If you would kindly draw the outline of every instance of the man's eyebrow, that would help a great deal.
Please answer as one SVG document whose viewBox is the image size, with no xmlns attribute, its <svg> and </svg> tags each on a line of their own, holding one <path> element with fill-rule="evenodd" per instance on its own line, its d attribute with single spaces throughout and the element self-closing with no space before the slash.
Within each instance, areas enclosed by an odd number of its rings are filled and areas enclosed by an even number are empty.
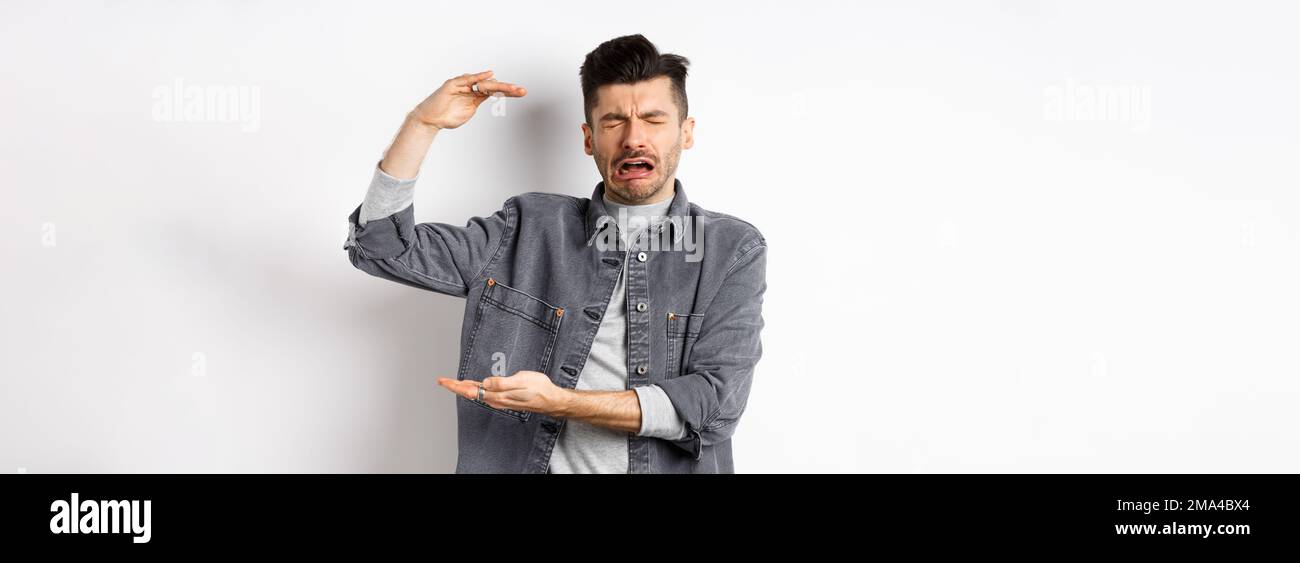
<svg viewBox="0 0 1300 563">
<path fill-rule="evenodd" d="M 615 111 L 611 111 L 606 113 L 600 117 L 599 121 L 623 121 L 628 119 L 627 115 L 623 113 Z M 643 112 L 638 115 L 642 119 L 646 119 L 667 117 L 669 115 L 666 111 L 657 109 Z"/>
</svg>

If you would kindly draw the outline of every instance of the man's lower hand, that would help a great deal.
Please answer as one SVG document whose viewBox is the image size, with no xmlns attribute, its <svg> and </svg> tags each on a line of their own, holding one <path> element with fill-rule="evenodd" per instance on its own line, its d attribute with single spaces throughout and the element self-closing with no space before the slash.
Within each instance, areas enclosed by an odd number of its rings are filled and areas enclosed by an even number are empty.
<svg viewBox="0 0 1300 563">
<path fill-rule="evenodd" d="M 481 384 L 484 390 L 483 402 L 492 407 L 544 414 L 551 416 L 561 416 L 572 391 L 555 385 L 547 375 L 536 371 L 520 371 L 511 376 L 491 376 L 484 379 Z M 472 380 L 458 380 L 444 377 L 437 379 L 437 383 L 447 389 L 470 400 L 477 400 L 479 391 L 480 382 Z"/>
</svg>

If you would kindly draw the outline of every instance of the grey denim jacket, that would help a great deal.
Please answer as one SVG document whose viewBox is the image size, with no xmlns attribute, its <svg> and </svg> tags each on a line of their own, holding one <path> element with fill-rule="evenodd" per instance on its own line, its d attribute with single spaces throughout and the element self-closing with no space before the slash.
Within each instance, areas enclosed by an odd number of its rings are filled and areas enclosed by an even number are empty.
<svg viewBox="0 0 1300 563">
<path fill-rule="evenodd" d="M 511 197 L 492 216 L 471 218 L 463 227 L 438 222 L 415 223 L 413 205 L 391 215 L 359 225 L 360 206 L 349 216 L 350 232 L 344 247 L 353 266 L 369 274 L 422 289 L 466 298 L 457 378 L 475 380 L 527 370 L 546 373 L 557 386 L 574 389 L 625 261 L 627 265 L 628 387 L 656 384 L 664 390 L 687 427 L 687 437 L 677 440 L 629 435 L 629 472 L 634 473 L 734 473 L 731 439 L 748 400 L 754 368 L 761 355 L 762 303 L 765 290 L 766 242 L 758 229 L 743 220 L 689 203 L 680 179 L 668 211 L 669 219 L 621 247 L 616 229 L 627 226 L 605 212 L 602 181 L 589 198 L 534 192 Z M 564 419 L 536 413 L 499 409 L 457 395 L 458 447 L 457 473 L 545 473 Z"/>
</svg>

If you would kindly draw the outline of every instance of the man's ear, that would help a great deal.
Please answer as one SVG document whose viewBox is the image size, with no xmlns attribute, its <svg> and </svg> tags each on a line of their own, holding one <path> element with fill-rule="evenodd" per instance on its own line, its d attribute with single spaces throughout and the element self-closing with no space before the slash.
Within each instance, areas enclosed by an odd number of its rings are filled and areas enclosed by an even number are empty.
<svg viewBox="0 0 1300 563">
<path fill-rule="evenodd" d="M 586 123 L 582 123 L 581 127 L 584 139 L 584 152 L 588 155 L 594 155 L 592 142 L 593 142 L 591 129 Z"/>
<path fill-rule="evenodd" d="M 683 123 L 682 127 L 683 127 L 682 133 L 684 137 L 682 145 L 684 150 L 693 147 L 693 130 L 695 123 L 694 117 L 688 117 Z"/>
</svg>

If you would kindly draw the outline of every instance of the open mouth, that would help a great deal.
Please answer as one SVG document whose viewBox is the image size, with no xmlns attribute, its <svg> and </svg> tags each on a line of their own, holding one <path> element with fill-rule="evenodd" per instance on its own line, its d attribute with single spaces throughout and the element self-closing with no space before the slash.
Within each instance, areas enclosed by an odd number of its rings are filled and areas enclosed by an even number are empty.
<svg viewBox="0 0 1300 563">
<path fill-rule="evenodd" d="M 616 167 L 614 176 L 616 180 L 622 181 L 626 181 L 651 177 L 655 167 L 651 159 L 638 157 L 636 158 L 625 159 L 619 162 Z"/>
</svg>

